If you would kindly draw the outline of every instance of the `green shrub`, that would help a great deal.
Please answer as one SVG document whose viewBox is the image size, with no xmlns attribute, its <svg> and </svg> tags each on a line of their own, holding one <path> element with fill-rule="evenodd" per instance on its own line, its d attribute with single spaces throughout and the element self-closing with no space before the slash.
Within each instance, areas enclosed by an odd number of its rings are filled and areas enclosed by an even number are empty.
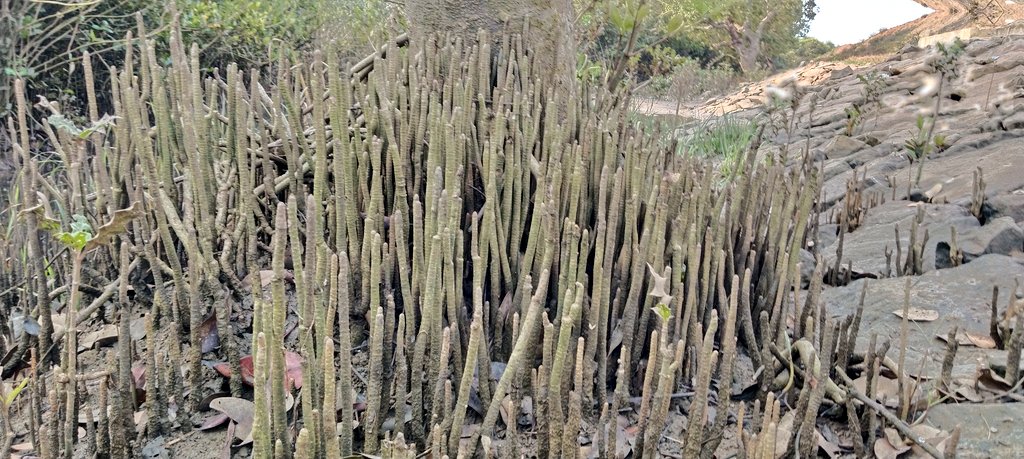
<svg viewBox="0 0 1024 459">
<path fill-rule="evenodd" d="M 121 0 L 75 3 L 41 2 L 29 0 L 13 0 L 5 3 L 0 19 L 0 117 L 9 111 L 13 94 L 13 81 L 18 78 L 26 79 L 29 93 L 45 94 L 47 98 L 61 102 L 70 115 L 85 100 L 84 89 L 80 68 L 82 53 L 88 50 L 92 55 L 98 81 L 107 81 L 104 75 L 107 66 L 120 66 L 123 53 L 123 38 L 127 32 L 136 28 L 135 12 L 140 11 L 148 17 L 159 17 L 162 10 L 158 4 L 139 0 Z"/>
<path fill-rule="evenodd" d="M 727 115 L 720 117 L 709 118 L 699 121 L 697 126 L 684 130 L 681 140 L 681 147 L 686 154 L 701 158 L 709 158 L 718 162 L 720 174 L 724 177 L 731 177 L 735 171 L 741 169 L 742 163 L 757 131 L 757 123 L 741 118 Z"/>
<path fill-rule="evenodd" d="M 208 66 L 224 66 L 228 62 L 237 62 L 241 68 L 258 68 L 267 66 L 276 60 L 281 52 L 288 54 L 307 48 L 312 42 L 326 15 L 320 13 L 326 2 L 320 0 L 187 0 L 179 7 L 184 38 L 187 44 L 194 42 L 200 44 L 202 61 Z"/>
<path fill-rule="evenodd" d="M 703 67 L 697 60 L 687 59 L 672 72 L 670 94 L 673 99 L 684 101 L 701 100 L 724 92 L 734 87 L 743 79 L 732 67 L 721 65 L 710 67 Z"/>
<path fill-rule="evenodd" d="M 28 93 L 41 95 L 61 103 L 63 112 L 70 117 L 83 117 L 86 99 L 81 69 L 83 52 L 91 53 L 96 81 L 107 81 L 107 68 L 123 66 L 124 39 L 130 31 L 138 38 L 137 13 L 141 13 L 147 38 L 155 41 L 157 58 L 166 63 L 169 59 L 168 44 L 173 5 L 141 0 L 110 0 L 99 2 L 66 3 L 11 0 L 7 11 L 0 15 L 0 117 L 7 113 L 11 107 L 13 81 L 18 78 L 26 78 Z M 237 62 L 241 68 L 264 68 L 285 53 L 288 57 L 311 48 L 326 18 L 330 17 L 327 0 L 179 0 L 176 5 L 185 44 L 199 43 L 201 64 L 206 69 L 225 66 L 229 62 Z M 112 110 L 105 100 L 110 88 L 97 88 L 101 114 Z M 334 30 L 335 35 L 357 35 L 349 27 L 345 33 Z"/>
</svg>

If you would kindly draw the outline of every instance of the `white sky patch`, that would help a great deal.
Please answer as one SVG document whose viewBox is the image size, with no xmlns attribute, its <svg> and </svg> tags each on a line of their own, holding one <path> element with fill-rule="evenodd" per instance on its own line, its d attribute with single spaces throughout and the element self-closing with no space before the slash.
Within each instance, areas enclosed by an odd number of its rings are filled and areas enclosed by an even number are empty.
<svg viewBox="0 0 1024 459">
<path fill-rule="evenodd" d="M 828 41 L 838 46 L 857 42 L 867 38 L 884 28 L 894 27 L 914 20 L 932 11 L 912 0 L 817 0 L 819 11 L 810 28 L 809 36 L 824 41 Z"/>
</svg>

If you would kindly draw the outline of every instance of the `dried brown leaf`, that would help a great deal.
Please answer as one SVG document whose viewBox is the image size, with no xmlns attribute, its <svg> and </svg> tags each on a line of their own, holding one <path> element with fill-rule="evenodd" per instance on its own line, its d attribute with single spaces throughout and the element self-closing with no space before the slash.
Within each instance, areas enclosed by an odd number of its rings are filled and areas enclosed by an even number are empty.
<svg viewBox="0 0 1024 459">
<path fill-rule="evenodd" d="M 221 397 L 210 402 L 210 408 L 218 411 L 228 416 L 231 420 L 237 424 L 235 432 L 235 437 L 243 442 L 240 445 L 252 443 L 252 430 L 254 418 L 254 403 L 248 400 L 234 397 Z"/>
<path fill-rule="evenodd" d="M 996 349 L 996 342 L 987 334 L 958 331 L 956 335 L 956 339 L 959 346 L 971 346 L 983 349 Z M 943 342 L 948 342 L 948 335 L 943 334 L 939 334 L 935 336 Z"/>
<path fill-rule="evenodd" d="M 114 212 L 110 221 L 104 224 L 97 229 L 95 234 L 86 244 L 83 251 L 87 252 L 100 246 L 108 244 L 112 237 L 125 232 L 128 223 L 142 215 L 143 211 L 139 202 L 135 202 L 131 207 L 115 211 Z"/>
<path fill-rule="evenodd" d="M 907 319 L 914 322 L 931 322 L 936 320 L 940 317 L 938 311 L 919 308 L 909 308 Z M 902 309 L 893 311 L 892 313 L 903 319 L 903 312 Z"/>
<path fill-rule="evenodd" d="M 199 327 L 201 353 L 207 353 L 219 348 L 219 334 L 217 325 L 216 314 L 211 314 Z"/>
<path fill-rule="evenodd" d="M 902 454 L 912 449 L 908 446 L 902 444 L 898 447 L 894 446 L 885 438 L 880 438 L 875 441 L 873 450 L 876 458 L 879 459 L 897 459 Z"/>
<path fill-rule="evenodd" d="M 115 343 L 118 338 L 118 327 L 113 324 L 106 324 L 98 330 L 93 331 L 83 334 L 80 340 L 78 350 L 80 351 L 91 349 L 98 346 L 101 347 Z"/>
<path fill-rule="evenodd" d="M 217 427 L 221 426 L 229 420 L 229 416 L 223 413 L 219 413 L 208 418 L 203 422 L 199 428 L 199 430 L 208 430 Z"/>
<path fill-rule="evenodd" d="M 823 451 L 832 459 L 836 459 L 842 455 L 842 449 L 837 443 L 827 440 L 821 433 L 816 430 L 817 441 L 817 445 L 821 451 Z"/>
</svg>

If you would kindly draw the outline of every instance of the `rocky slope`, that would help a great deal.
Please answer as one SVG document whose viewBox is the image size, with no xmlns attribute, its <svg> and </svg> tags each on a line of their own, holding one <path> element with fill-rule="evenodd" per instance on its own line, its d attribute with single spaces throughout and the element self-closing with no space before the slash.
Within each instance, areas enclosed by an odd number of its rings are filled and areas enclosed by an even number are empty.
<svg viewBox="0 0 1024 459">
<path fill-rule="evenodd" d="M 986 34 L 995 34 L 997 31 L 1024 19 L 1024 5 L 1018 5 L 1011 1 L 995 0 L 914 0 L 920 4 L 931 9 L 932 13 L 905 24 L 884 30 L 862 42 L 839 47 L 828 57 L 832 59 L 842 59 L 889 54 L 897 51 L 907 43 L 916 43 L 919 37 L 944 33 L 972 27 Z"/>
<path fill-rule="evenodd" d="M 815 244 L 805 248 L 803 276 L 813 277 L 814 256 L 821 256 L 828 268 L 820 275 L 828 286 L 823 294 L 829 316 L 841 318 L 856 313 L 863 293 L 864 312 L 858 349 L 866 349 L 873 335 L 877 343 L 889 342 L 892 359 L 900 353 L 923 380 L 938 379 L 947 345 L 943 339 L 954 329 L 960 347 L 952 363 L 948 398 L 930 410 L 921 425 L 947 430 L 964 425 L 958 457 L 1021 457 L 1024 428 L 1024 398 L 1005 396 L 1013 382 L 992 382 L 990 367 L 1002 372 L 1009 359 L 1000 340 L 1008 341 L 1024 307 L 1024 161 L 1024 37 L 1004 28 L 1002 35 L 969 41 L 939 86 L 941 62 L 947 57 L 933 47 L 925 49 L 905 44 L 879 64 L 857 67 L 831 62 L 814 63 L 743 87 L 735 92 L 689 108 L 687 115 L 699 118 L 724 114 L 770 122 L 764 149 L 775 155 L 809 151 L 821 169 L 820 217 Z M 938 12 L 902 27 L 902 40 L 923 30 L 946 31 L 973 24 L 961 1 L 921 1 Z M 906 297 L 915 320 L 909 324 L 905 346 L 901 346 L 901 312 Z M 923 163 L 913 160 L 907 145 L 923 138 L 930 150 Z M 765 110 L 772 97 L 783 107 L 770 116 Z M 939 117 L 929 138 L 928 124 L 937 107 Z M 647 111 L 658 113 L 661 106 L 650 104 Z M 852 52 L 868 42 L 838 52 Z"/>
<path fill-rule="evenodd" d="M 940 85 L 936 63 L 945 58 L 938 50 L 907 47 L 879 65 L 856 69 L 822 63 L 790 73 L 716 102 L 717 110 L 747 117 L 764 116 L 764 109 L 751 107 L 772 94 L 797 101 L 795 124 L 770 132 L 769 149 L 776 152 L 809 150 L 820 165 L 823 180 L 817 247 L 808 247 L 808 261 L 814 251 L 826 261 L 825 282 L 832 284 L 824 294 L 830 316 L 843 317 L 856 311 L 862 291 L 866 291 L 860 348 L 865 348 L 869 337 L 876 333 L 878 342 L 889 341 L 894 351 L 900 351 L 902 321 L 894 312 L 902 309 L 909 288 L 909 307 L 919 312 L 906 337 L 905 359 L 926 378 L 938 378 L 947 346 L 941 338 L 957 328 L 961 346 L 952 368 L 951 398 L 962 402 L 1007 401 L 986 384 L 986 367 L 1001 368 L 1007 364 L 1007 352 L 996 349 L 999 333 L 990 333 L 991 327 L 1013 329 L 1023 305 L 1020 284 L 1024 279 L 1024 63 L 1024 37 L 1005 37 L 972 41 L 948 72 L 949 77 Z M 922 422 L 947 430 L 955 423 L 990 425 L 990 429 L 964 430 L 960 457 L 1020 457 L 1016 440 L 1024 437 L 1024 425 L 1003 420 L 1024 417 L 1024 403 L 1010 403 L 995 409 L 980 408 L 990 405 L 942 405 Z M 938 122 L 928 143 L 933 150 L 922 163 L 912 160 L 906 144 L 927 136 L 928 119 L 938 107 Z M 858 106 L 855 123 L 847 113 Z M 993 287 L 999 290 L 993 314 Z M 993 441 L 995 432 L 1008 441 Z"/>
</svg>

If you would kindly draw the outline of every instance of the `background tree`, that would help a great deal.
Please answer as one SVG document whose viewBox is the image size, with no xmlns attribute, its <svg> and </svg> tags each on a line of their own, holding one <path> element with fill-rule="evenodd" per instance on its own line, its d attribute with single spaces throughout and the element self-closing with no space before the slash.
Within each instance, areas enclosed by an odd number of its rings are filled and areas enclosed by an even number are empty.
<svg viewBox="0 0 1024 459">
<path fill-rule="evenodd" d="M 799 45 L 799 39 L 805 36 L 817 10 L 814 0 L 681 0 L 671 2 L 673 13 L 685 16 L 683 23 L 688 28 L 686 32 L 699 37 L 711 45 L 720 49 L 731 57 L 744 74 L 748 75 L 761 69 L 766 57 L 779 55 Z"/>
<path fill-rule="evenodd" d="M 408 0 L 405 6 L 411 41 L 423 43 L 433 33 L 447 33 L 474 39 L 479 29 L 486 30 L 497 39 L 506 30 L 517 33 L 528 27 L 529 33 L 523 36 L 527 48 L 532 50 L 534 59 L 533 77 L 553 81 L 556 86 L 571 91 L 575 86 L 576 43 L 571 32 L 574 13 L 572 0 Z"/>
</svg>

